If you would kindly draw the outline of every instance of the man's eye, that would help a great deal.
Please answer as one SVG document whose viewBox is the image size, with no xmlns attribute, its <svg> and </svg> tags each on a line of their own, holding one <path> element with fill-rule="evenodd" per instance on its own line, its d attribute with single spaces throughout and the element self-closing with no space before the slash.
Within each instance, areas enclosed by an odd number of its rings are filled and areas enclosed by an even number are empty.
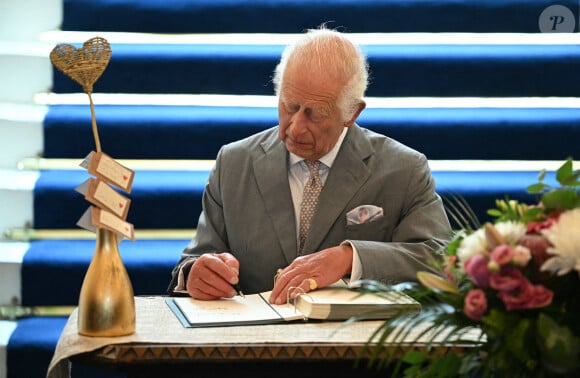
<svg viewBox="0 0 580 378">
<path fill-rule="evenodd" d="M 314 122 L 318 122 L 323 120 L 328 117 L 328 113 L 322 110 L 318 109 L 316 110 L 312 110 L 309 115 L 310 119 Z"/>
<path fill-rule="evenodd" d="M 300 108 L 300 106 L 295 104 L 290 104 L 284 103 L 284 106 L 287 112 L 292 113 L 297 113 Z"/>
</svg>

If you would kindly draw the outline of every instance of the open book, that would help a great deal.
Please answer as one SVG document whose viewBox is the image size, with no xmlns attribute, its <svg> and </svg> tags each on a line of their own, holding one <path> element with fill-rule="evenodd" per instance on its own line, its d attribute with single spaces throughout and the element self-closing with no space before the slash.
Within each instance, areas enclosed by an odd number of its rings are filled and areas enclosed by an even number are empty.
<svg viewBox="0 0 580 378">
<path fill-rule="evenodd" d="M 418 311 L 422 308 L 419 303 L 404 293 L 394 291 L 385 293 L 363 293 L 350 289 L 345 285 L 335 285 L 299 295 L 293 302 L 282 305 L 273 305 L 268 302 L 270 292 L 248 295 L 244 298 L 239 296 L 231 298 L 209 301 L 197 300 L 189 297 L 167 298 L 166 302 L 184 326 L 189 328 L 194 327 L 225 326 L 267 324 L 292 321 L 313 319 L 320 320 L 344 320 L 357 316 L 366 319 L 387 319 L 403 312 L 412 311 Z"/>
</svg>

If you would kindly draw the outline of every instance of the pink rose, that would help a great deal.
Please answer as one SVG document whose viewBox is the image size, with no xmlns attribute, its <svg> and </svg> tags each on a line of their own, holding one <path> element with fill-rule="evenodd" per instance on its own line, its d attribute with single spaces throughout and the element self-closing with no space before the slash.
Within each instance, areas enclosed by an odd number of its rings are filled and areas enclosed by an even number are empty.
<svg viewBox="0 0 580 378">
<path fill-rule="evenodd" d="M 526 227 L 527 231 L 526 230 L 527 234 L 540 234 L 542 229 L 550 228 L 553 224 L 557 222 L 561 213 L 561 210 L 553 211 L 549 214 L 547 219 L 541 222 L 529 222 Z"/>
<path fill-rule="evenodd" d="M 505 265 L 511 262 L 514 252 L 512 248 L 508 245 L 503 244 L 493 249 L 490 256 L 491 260 L 497 262 L 501 266 Z"/>
<path fill-rule="evenodd" d="M 532 288 L 534 288 L 534 294 L 532 298 L 532 303 L 530 304 L 533 306 L 528 308 L 540 308 L 545 307 L 551 304 L 553 297 L 553 292 L 542 285 L 536 285 Z"/>
<path fill-rule="evenodd" d="M 519 282 L 519 286 L 512 290 L 500 291 L 497 296 L 501 299 L 505 306 L 507 311 L 519 310 L 528 308 L 528 305 L 533 299 L 534 292 L 532 284 L 523 277 Z"/>
<path fill-rule="evenodd" d="M 488 260 L 480 253 L 479 253 L 466 261 L 465 266 L 466 273 L 467 273 L 477 286 L 484 288 L 489 287 L 489 281 L 490 273 L 488 267 Z"/>
<path fill-rule="evenodd" d="M 464 300 L 464 313 L 471 319 L 478 322 L 487 310 L 487 300 L 484 293 L 482 289 L 473 289 L 468 292 Z"/>
<path fill-rule="evenodd" d="M 547 238 L 542 235 L 538 234 L 528 234 L 523 236 L 520 240 L 518 244 L 525 247 L 529 248 L 534 262 L 537 267 L 541 266 L 550 256 L 547 252 L 547 248 L 550 247 L 550 243 Z"/>
<path fill-rule="evenodd" d="M 511 267 L 508 266 L 504 267 L 496 274 L 491 275 L 489 279 L 489 284 L 492 288 L 497 290 L 501 292 L 508 291 L 512 291 L 517 289 L 522 286 L 523 283 L 528 281 L 518 269 Z"/>
<path fill-rule="evenodd" d="M 522 282 L 522 286 L 516 290 L 509 292 L 499 292 L 498 297 L 504 302 L 507 311 L 522 310 L 545 307 L 552 303 L 553 292 L 540 285 L 532 285 L 528 280 Z"/>
</svg>

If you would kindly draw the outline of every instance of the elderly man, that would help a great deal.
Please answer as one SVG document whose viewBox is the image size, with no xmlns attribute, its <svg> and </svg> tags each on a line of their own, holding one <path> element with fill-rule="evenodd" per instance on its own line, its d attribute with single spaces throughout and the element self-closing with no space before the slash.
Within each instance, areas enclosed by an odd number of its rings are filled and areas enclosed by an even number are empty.
<svg viewBox="0 0 580 378">
<path fill-rule="evenodd" d="M 308 31 L 302 38 L 285 50 L 275 71 L 274 80 L 278 102 L 279 126 L 225 146 L 220 150 L 203 196 L 203 212 L 200 217 L 195 237 L 184 251 L 181 259 L 173 270 L 169 293 L 207 300 L 235 296 L 238 285 L 246 294 L 271 290 L 270 302 L 281 305 L 296 288 L 304 292 L 329 285 L 344 277 L 376 280 L 389 284 L 415 280 L 417 270 L 432 270 L 431 260 L 438 257 L 436 251 L 450 237 L 450 227 L 441 201 L 434 189 L 434 182 L 425 156 L 389 138 L 360 127 L 354 123 L 365 107 L 363 97 L 368 81 L 368 69 L 365 56 L 345 35 L 333 30 L 322 28 Z"/>
</svg>

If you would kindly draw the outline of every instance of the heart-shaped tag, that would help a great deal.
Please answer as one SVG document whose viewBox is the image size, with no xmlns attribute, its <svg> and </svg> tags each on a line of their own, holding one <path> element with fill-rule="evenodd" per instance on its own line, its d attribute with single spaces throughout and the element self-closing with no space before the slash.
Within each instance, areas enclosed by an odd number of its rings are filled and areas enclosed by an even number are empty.
<svg viewBox="0 0 580 378">
<path fill-rule="evenodd" d="M 102 74 L 106 68 L 110 60 L 111 54 L 111 49 L 107 40 L 101 37 L 95 37 L 85 41 L 81 49 L 69 44 L 59 44 L 50 52 L 50 59 L 54 66 L 66 75 L 74 80 L 82 86 L 86 93 L 92 93 L 93 89 L 93 85 Z"/>
</svg>

